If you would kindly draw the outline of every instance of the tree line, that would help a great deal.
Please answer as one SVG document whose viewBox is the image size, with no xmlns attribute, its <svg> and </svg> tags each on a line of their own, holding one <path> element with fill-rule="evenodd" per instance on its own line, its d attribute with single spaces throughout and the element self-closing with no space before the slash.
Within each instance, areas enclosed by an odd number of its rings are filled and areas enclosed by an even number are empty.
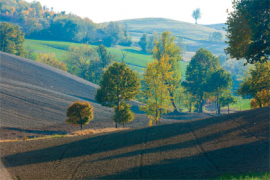
<svg viewBox="0 0 270 180">
<path fill-rule="evenodd" d="M 110 47 L 119 44 L 123 46 L 131 46 L 133 42 L 131 36 L 130 36 L 126 26 L 120 24 L 115 22 L 111 22 L 106 24 L 100 25 L 96 24 L 88 18 L 82 18 L 73 14 L 68 14 L 64 11 L 57 13 L 53 11 L 53 7 L 49 8 L 40 4 L 41 3 L 36 1 L 29 3 L 22 0 L 8 0 L 0 2 L 0 15 L 1 21 L 5 21 L 20 25 L 22 30 L 27 38 L 52 40 L 76 42 L 94 44 L 98 45 L 100 41 L 106 46 Z"/>
</svg>

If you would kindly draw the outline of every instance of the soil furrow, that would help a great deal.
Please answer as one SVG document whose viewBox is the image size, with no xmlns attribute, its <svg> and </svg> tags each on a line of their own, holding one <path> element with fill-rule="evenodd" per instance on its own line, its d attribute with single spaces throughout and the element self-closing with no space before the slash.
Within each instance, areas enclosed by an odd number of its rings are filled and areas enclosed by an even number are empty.
<svg viewBox="0 0 270 180">
<path fill-rule="evenodd" d="M 139 171 L 139 178 L 140 178 L 144 177 L 142 175 L 143 171 L 142 173 L 143 169 L 143 155 L 146 148 L 147 138 L 147 136 L 151 128 L 150 126 L 145 132 L 144 137 L 144 139 L 141 145 L 141 151 L 138 157 Z"/>
<path fill-rule="evenodd" d="M 95 152 L 101 144 L 106 137 L 108 137 L 108 135 L 105 135 L 99 142 L 96 147 L 92 150 L 93 151 L 89 153 L 89 154 L 82 158 L 80 162 L 74 166 L 67 178 L 69 180 L 75 179 L 74 178 L 75 176 L 79 167 L 82 165 L 85 160 L 93 154 L 95 153 Z"/>
<path fill-rule="evenodd" d="M 205 156 L 208 161 L 212 164 L 215 169 L 215 170 L 218 174 L 219 171 L 219 168 L 218 167 L 208 155 L 206 151 L 205 151 L 203 147 L 200 143 L 196 134 L 192 128 L 191 129 L 191 124 L 189 119 L 188 124 L 188 126 L 190 131 L 194 137 L 196 141 L 198 150 Z"/>
</svg>

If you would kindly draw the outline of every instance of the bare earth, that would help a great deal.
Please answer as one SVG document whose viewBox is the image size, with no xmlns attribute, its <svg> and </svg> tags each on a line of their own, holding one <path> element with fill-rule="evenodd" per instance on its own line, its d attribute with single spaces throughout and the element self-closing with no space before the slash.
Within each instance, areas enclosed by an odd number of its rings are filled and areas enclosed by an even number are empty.
<svg viewBox="0 0 270 180">
<path fill-rule="evenodd" d="M 131 103 L 136 114 L 136 119 L 125 127 L 131 129 L 110 133 L 104 133 L 88 135 L 27 141 L 4 142 L 0 143 L 0 150 L 1 160 L 8 172 L 1 166 L 1 173 L 5 171 L 5 178 L 10 178 L 9 174 L 14 179 L 125 179 L 200 179 L 210 178 L 229 173 L 235 174 L 270 170 L 269 159 L 269 124 L 270 111 L 269 107 L 226 115 L 210 117 L 212 114 L 171 114 L 164 116 L 162 125 L 147 127 L 148 121 L 147 116 L 138 110 L 139 102 L 133 101 Z M 0 52 L 0 71 L 1 75 L 0 88 L 1 103 L 0 108 L 0 139 L 20 138 L 24 133 L 28 136 L 40 136 L 58 134 L 66 134 L 79 129 L 65 124 L 65 112 L 69 104 L 77 100 L 90 101 L 95 109 L 95 119 L 84 128 L 100 129 L 114 127 L 111 118 L 113 111 L 98 104 L 94 101 L 95 90 L 98 86 L 69 74 L 48 66 L 39 63 Z"/>
</svg>

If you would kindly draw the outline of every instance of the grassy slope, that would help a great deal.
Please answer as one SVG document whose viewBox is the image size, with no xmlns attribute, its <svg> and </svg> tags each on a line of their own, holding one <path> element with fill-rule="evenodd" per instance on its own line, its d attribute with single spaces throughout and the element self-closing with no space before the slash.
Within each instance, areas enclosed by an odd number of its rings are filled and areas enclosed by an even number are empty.
<svg viewBox="0 0 270 180">
<path fill-rule="evenodd" d="M 225 31 L 222 31 L 206 27 L 206 26 L 184 22 L 169 19 L 159 18 L 144 18 L 140 19 L 135 19 L 119 21 L 120 23 L 127 24 L 128 30 L 132 33 L 133 36 L 141 38 L 141 33 L 147 32 L 146 33 L 150 34 L 154 31 L 156 31 L 160 33 L 165 30 L 169 30 L 170 31 L 175 35 L 184 37 L 196 40 L 204 40 L 208 39 L 210 33 L 213 32 L 218 31 L 225 35 Z M 139 39 L 135 38 L 135 41 Z"/>
<path fill-rule="evenodd" d="M 120 62 L 121 60 L 121 50 L 125 50 L 128 51 L 128 55 L 125 60 L 125 61 L 132 69 L 137 71 L 140 75 L 143 73 L 143 70 L 146 66 L 146 64 L 153 61 L 151 55 L 142 53 L 139 48 L 133 47 L 126 47 L 118 46 L 114 48 L 108 48 L 108 50 L 111 54 L 116 55 L 116 60 Z M 64 60 L 64 54 L 66 50 L 72 44 L 74 44 L 79 46 L 82 44 L 77 43 L 65 42 L 53 41 L 49 41 L 33 40 L 27 39 L 25 45 L 30 47 L 35 53 L 35 57 L 39 52 L 46 53 L 55 53 L 56 57 L 60 60 Z M 232 108 L 236 110 L 240 110 L 240 106 L 241 106 L 241 110 L 245 110 L 250 109 L 250 100 L 242 100 L 241 103 L 239 102 L 236 104 L 230 106 L 230 108 Z M 185 76 L 186 66 L 189 64 L 186 62 L 180 62 L 181 67 L 182 77 L 184 80 Z M 191 57 L 194 54 L 190 54 L 190 59 Z M 186 55 L 188 55 L 187 52 Z M 223 108 L 226 109 L 226 107 Z"/>
<path fill-rule="evenodd" d="M 125 50 L 129 52 L 125 60 L 126 63 L 133 69 L 140 73 L 140 74 L 143 73 L 143 68 L 145 68 L 147 63 L 154 61 L 151 55 L 142 53 L 138 48 L 134 47 L 126 47 L 118 46 L 114 48 L 108 48 L 108 50 L 111 54 L 116 55 L 116 60 L 120 62 L 121 60 L 121 50 Z M 25 45 L 31 49 L 35 51 L 35 55 L 36 57 L 39 52 L 46 53 L 55 53 L 56 57 L 60 60 L 64 60 L 64 56 L 65 52 L 71 44 L 72 44 L 80 46 L 81 44 L 77 43 L 65 42 L 53 41 L 49 41 L 33 40 L 27 39 Z M 185 74 L 185 70 L 188 63 L 184 62 L 180 62 L 181 66 L 182 73 L 183 75 Z M 95 47 L 97 46 L 92 46 Z"/>
</svg>

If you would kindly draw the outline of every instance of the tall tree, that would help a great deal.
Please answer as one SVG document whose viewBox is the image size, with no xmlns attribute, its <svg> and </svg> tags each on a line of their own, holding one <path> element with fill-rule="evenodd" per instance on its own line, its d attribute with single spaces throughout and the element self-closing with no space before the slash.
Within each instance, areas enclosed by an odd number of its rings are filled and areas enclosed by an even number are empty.
<svg viewBox="0 0 270 180">
<path fill-rule="evenodd" d="M 248 63 L 263 62 L 269 60 L 270 50 L 270 40 L 269 36 L 270 22 L 270 11 L 269 0 L 234 0 L 233 5 L 234 11 L 229 14 L 226 24 L 228 25 L 226 30 L 228 34 L 227 36 L 229 40 L 226 42 L 229 46 L 225 50 L 226 54 L 230 54 L 231 58 L 235 58 L 238 60 L 242 58 L 246 59 Z"/>
<path fill-rule="evenodd" d="M 24 47 L 24 41 L 25 43 L 24 35 L 20 29 L 20 27 L 11 23 L 2 22 L 0 25 L 0 49 L 1 51 L 20 56 L 23 56 L 25 52 Z"/>
<path fill-rule="evenodd" d="M 124 63 L 120 63 L 114 62 L 103 74 L 102 79 L 100 83 L 100 87 L 97 91 L 97 93 L 95 98 L 97 102 L 101 103 L 101 105 L 115 108 L 115 117 L 114 119 L 116 129 L 117 127 L 117 123 L 119 118 L 119 114 L 121 102 L 124 103 L 127 101 L 129 101 L 134 98 L 137 94 L 140 87 L 140 82 L 137 74 L 132 70 Z"/>
<path fill-rule="evenodd" d="M 66 61 L 70 66 L 75 68 L 78 69 L 79 73 L 79 76 L 85 79 L 87 78 L 89 70 L 89 67 L 92 61 L 93 62 L 99 60 L 99 58 L 96 49 L 91 47 L 84 44 L 84 45 L 79 46 L 71 45 L 68 49 L 67 53 L 66 54 L 67 59 Z"/>
<path fill-rule="evenodd" d="M 174 78 L 165 78 L 165 83 L 169 86 L 167 87 L 172 87 L 169 89 L 171 100 L 171 102 L 173 106 L 175 111 L 177 111 L 175 100 L 174 101 L 175 94 L 178 88 L 180 88 L 181 80 L 181 70 L 179 62 L 182 58 L 180 54 L 181 50 L 175 43 L 176 38 L 170 35 L 172 34 L 168 31 L 164 31 L 160 40 L 156 42 L 155 46 L 153 49 L 153 58 L 158 60 L 159 61 L 164 56 L 168 55 L 169 60 L 168 61 L 169 65 L 170 63 L 170 68 L 169 72 L 172 72 L 172 77 Z"/>
<path fill-rule="evenodd" d="M 232 84 L 232 79 L 230 78 L 230 74 L 225 71 L 225 70 L 221 68 L 214 72 L 212 73 L 208 81 L 209 86 L 207 87 L 209 88 L 208 92 L 213 92 L 214 96 L 215 95 L 217 100 L 216 101 L 217 111 L 218 109 L 217 113 L 220 114 L 220 111 L 221 107 L 219 101 L 219 99 L 224 91 L 228 89 Z"/>
<path fill-rule="evenodd" d="M 203 99 L 204 101 L 206 95 L 209 91 L 209 78 L 211 77 L 212 73 L 216 72 L 220 67 L 218 60 L 218 58 L 214 56 L 211 52 L 205 49 L 201 48 L 200 48 L 192 58 L 188 66 L 187 65 L 186 75 L 186 79 L 187 80 L 182 83 L 187 90 L 189 92 L 194 96 L 195 96 L 199 106 L 198 112 L 203 112 Z"/>
<path fill-rule="evenodd" d="M 140 107 L 141 110 L 146 111 L 150 118 L 149 124 L 151 125 L 155 123 L 161 122 L 161 118 L 162 114 L 167 113 L 168 110 L 174 108 L 171 103 L 171 101 L 169 89 L 171 88 L 167 82 L 166 84 L 166 79 L 172 79 L 172 72 L 170 72 L 171 66 L 169 63 L 169 56 L 167 55 L 163 55 L 163 56 L 159 61 L 155 59 L 152 63 L 148 63 L 148 64 L 145 71 L 143 76 L 144 76 L 145 87 L 143 91 L 144 97 L 146 97 L 146 103 L 145 105 Z"/>
<path fill-rule="evenodd" d="M 192 16 L 195 20 L 195 24 L 197 24 L 197 20 L 201 18 L 201 13 L 200 8 L 197 8 L 197 9 L 193 11 Z"/>
<path fill-rule="evenodd" d="M 89 124 L 90 121 L 93 120 L 94 116 L 93 106 L 88 102 L 82 102 L 76 101 L 78 102 L 75 102 L 70 105 L 69 106 L 66 114 L 68 118 L 66 119 L 66 123 L 75 125 L 79 124 L 82 131 L 82 126 L 86 124 Z"/>
<path fill-rule="evenodd" d="M 147 35 L 145 32 L 142 37 L 141 37 L 139 42 L 138 42 L 141 47 L 143 52 L 147 53 L 148 39 Z"/>
<path fill-rule="evenodd" d="M 264 91 L 269 92 L 270 86 L 270 62 L 268 61 L 264 63 L 255 63 L 255 67 L 252 69 L 250 69 L 245 78 L 243 82 L 238 90 L 238 94 L 244 96 L 252 96 L 254 99 L 259 105 L 259 107 L 261 107 L 265 106 L 265 97 L 267 97 L 268 96 L 263 96 Z"/>
</svg>

